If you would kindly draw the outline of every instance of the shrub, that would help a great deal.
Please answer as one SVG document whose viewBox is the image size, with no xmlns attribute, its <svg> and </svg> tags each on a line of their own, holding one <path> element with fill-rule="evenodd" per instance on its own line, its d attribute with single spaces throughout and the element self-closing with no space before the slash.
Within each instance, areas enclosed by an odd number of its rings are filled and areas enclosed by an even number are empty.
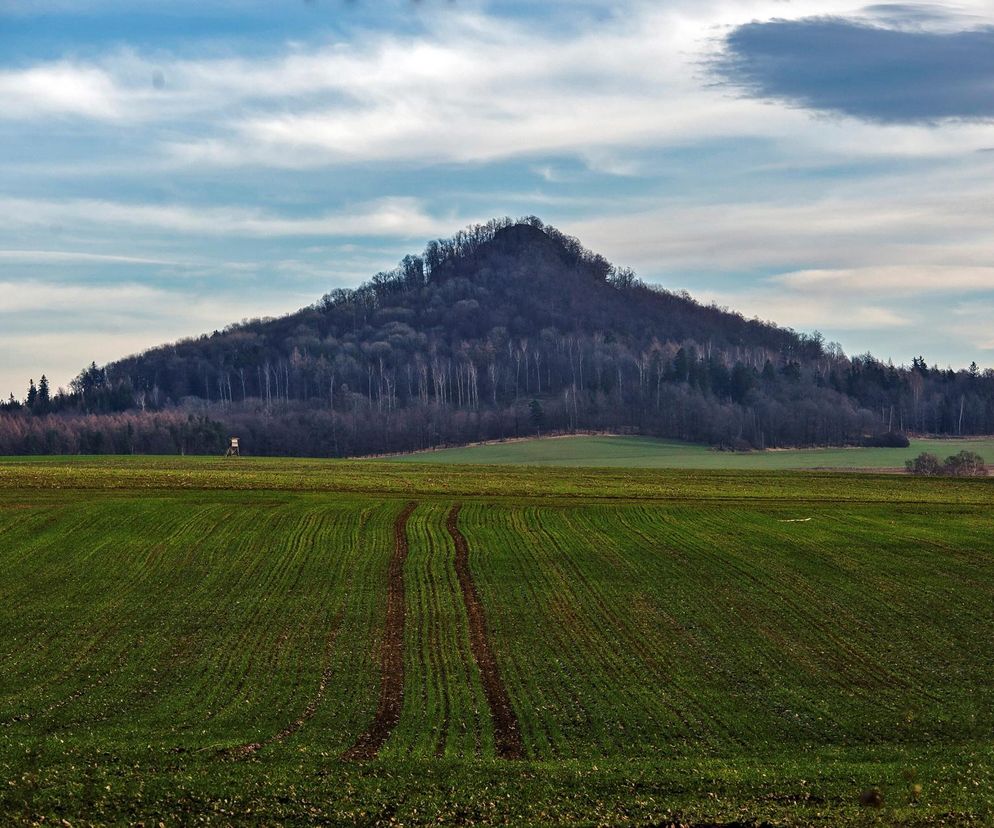
<svg viewBox="0 0 994 828">
<path fill-rule="evenodd" d="M 937 456 L 927 452 L 923 452 L 912 460 L 906 461 L 906 469 L 909 473 L 921 476 L 936 476 L 942 473 L 942 466 Z"/>
<path fill-rule="evenodd" d="M 987 476 L 985 461 L 981 456 L 974 452 L 964 450 L 946 459 L 944 466 L 944 473 L 953 476 L 968 477 Z"/>
<path fill-rule="evenodd" d="M 980 477 L 988 475 L 984 459 L 974 452 L 964 450 L 947 458 L 942 464 L 936 455 L 926 452 L 911 460 L 906 461 L 905 467 L 909 473 L 921 476 L 933 476 Z"/>
</svg>

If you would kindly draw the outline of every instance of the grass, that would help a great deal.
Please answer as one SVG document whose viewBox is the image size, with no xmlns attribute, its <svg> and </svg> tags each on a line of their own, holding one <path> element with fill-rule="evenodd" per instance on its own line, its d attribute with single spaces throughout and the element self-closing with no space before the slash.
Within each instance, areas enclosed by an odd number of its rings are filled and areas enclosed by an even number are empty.
<svg viewBox="0 0 994 828">
<path fill-rule="evenodd" d="M 961 450 L 973 451 L 994 462 L 994 439 L 913 439 L 908 449 L 854 448 L 831 448 L 738 452 L 717 451 L 705 445 L 635 436 L 576 436 L 539 439 L 529 439 L 416 453 L 393 458 L 400 462 L 459 464 L 497 464 L 550 466 L 763 470 L 804 469 L 870 470 L 903 469 L 905 461 L 923 452 L 935 453 L 941 459 Z"/>
<path fill-rule="evenodd" d="M 0 822 L 219 824 L 625 824 L 769 821 L 787 825 L 990 825 L 994 817 L 994 544 L 991 481 L 922 480 L 892 475 L 410 466 L 394 463 L 188 458 L 44 458 L 0 463 Z M 388 577 L 397 518 L 409 502 L 417 503 L 406 524 L 403 700 L 399 720 L 375 760 L 342 759 L 378 710 Z M 475 656 L 447 518 L 456 501 L 490 643 L 522 737 L 524 760 L 498 759 L 494 721 Z M 860 806 L 859 793 L 875 786 L 883 793 L 882 809 Z M 263 747 L 237 758 L 245 744 Z"/>
</svg>

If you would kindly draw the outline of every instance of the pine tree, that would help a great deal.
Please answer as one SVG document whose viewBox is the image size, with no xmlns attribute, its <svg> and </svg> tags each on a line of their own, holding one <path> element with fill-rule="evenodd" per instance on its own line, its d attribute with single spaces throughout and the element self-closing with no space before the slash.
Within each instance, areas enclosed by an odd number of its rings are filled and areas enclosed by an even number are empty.
<svg viewBox="0 0 994 828">
<path fill-rule="evenodd" d="M 38 393 L 32 377 L 29 381 L 29 386 L 26 399 L 26 406 L 33 411 L 36 405 Z"/>
<path fill-rule="evenodd" d="M 49 383 L 46 376 L 42 374 L 37 391 L 37 406 L 40 414 L 49 412 L 51 401 Z"/>
<path fill-rule="evenodd" d="M 529 405 L 529 418 L 532 424 L 535 428 L 538 436 L 541 436 L 541 429 L 544 422 L 544 411 L 540 402 L 536 399 L 532 399 Z"/>
</svg>

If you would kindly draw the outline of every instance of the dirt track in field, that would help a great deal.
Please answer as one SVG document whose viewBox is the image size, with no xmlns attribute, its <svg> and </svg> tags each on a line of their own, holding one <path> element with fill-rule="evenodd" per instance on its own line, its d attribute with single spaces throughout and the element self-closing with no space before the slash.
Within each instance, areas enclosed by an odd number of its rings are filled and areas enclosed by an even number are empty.
<svg viewBox="0 0 994 828">
<path fill-rule="evenodd" d="M 394 526 L 394 551 L 390 563 L 388 573 L 386 626 L 381 646 L 381 689 L 378 707 L 371 725 L 343 755 L 344 760 L 374 759 L 399 720 L 403 703 L 404 687 L 404 659 L 403 655 L 405 618 L 404 566 L 409 548 L 406 531 L 407 522 L 417 503 L 408 503 L 396 520 Z"/>
<path fill-rule="evenodd" d="M 447 527 L 456 547 L 455 566 L 468 616 L 471 649 L 480 672 L 485 693 L 493 718 L 496 752 L 502 759 L 523 759 L 524 752 L 518 720 L 511 704 L 508 692 L 500 677 L 496 659 L 488 637 L 485 613 L 470 571 L 468 543 L 457 526 L 461 504 L 456 504 L 448 514 Z"/>
</svg>

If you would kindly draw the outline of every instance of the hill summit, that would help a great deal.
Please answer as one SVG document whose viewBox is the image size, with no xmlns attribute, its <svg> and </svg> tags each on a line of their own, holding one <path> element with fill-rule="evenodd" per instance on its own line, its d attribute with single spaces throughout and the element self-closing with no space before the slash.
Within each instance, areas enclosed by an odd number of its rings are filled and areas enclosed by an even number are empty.
<svg viewBox="0 0 994 828">
<path fill-rule="evenodd" d="M 808 336 L 642 283 L 631 270 L 615 266 L 571 237 L 531 216 L 523 220 L 498 219 L 428 243 L 422 255 L 406 255 L 397 267 L 354 289 L 336 289 L 311 306 L 281 318 L 255 320 L 83 371 L 69 392 L 52 400 L 44 414 L 48 450 L 217 451 L 228 433 L 240 433 L 245 450 L 258 454 L 354 455 L 407 450 L 520 435 L 584 429 L 634 432 L 706 442 L 735 448 L 856 443 L 899 429 L 945 433 L 994 432 L 994 375 L 937 370 L 917 359 L 910 369 L 883 364 L 869 356 L 850 358 L 818 335 Z M 17 452 L 32 429 L 20 420 L 20 438 L 5 447 Z"/>
</svg>

